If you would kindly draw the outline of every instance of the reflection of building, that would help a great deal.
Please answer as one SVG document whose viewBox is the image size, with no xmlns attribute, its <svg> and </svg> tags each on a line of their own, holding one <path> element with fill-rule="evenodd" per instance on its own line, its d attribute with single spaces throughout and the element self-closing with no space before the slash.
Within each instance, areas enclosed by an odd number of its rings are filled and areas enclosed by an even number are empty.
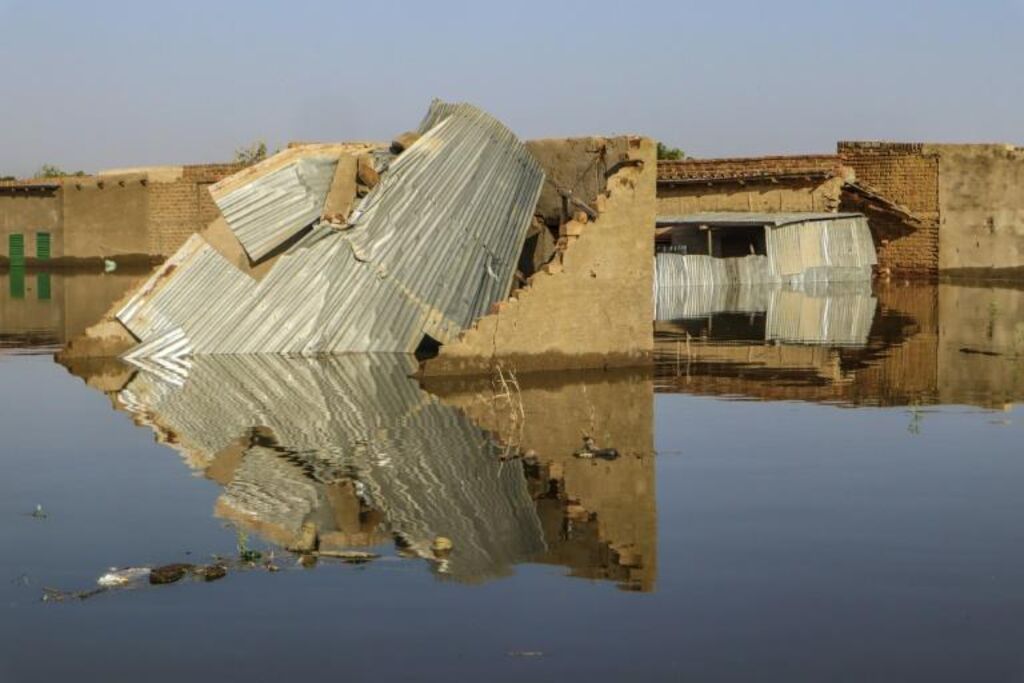
<svg viewBox="0 0 1024 683">
<path fill-rule="evenodd" d="M 538 500 L 538 513 L 544 525 L 548 551 L 537 561 L 568 565 L 576 575 L 617 580 L 625 587 L 651 591 L 656 579 L 656 516 L 653 450 L 653 388 L 650 374 L 646 371 L 624 370 L 550 374 L 542 373 L 520 375 L 511 400 L 495 400 L 490 378 L 440 378 L 427 382 L 427 389 L 438 394 L 445 402 L 461 407 L 474 421 L 513 448 L 538 454 L 541 464 L 536 476 L 548 492 Z M 593 438 L 599 447 L 617 449 L 621 456 L 613 461 L 589 460 L 573 457 L 585 435 Z"/>
<path fill-rule="evenodd" d="M 315 524 L 322 549 L 374 545 L 393 539 L 404 553 L 435 560 L 430 545 L 437 535 L 453 540 L 452 554 L 434 563 L 440 573 L 466 582 L 507 574 L 515 563 L 531 561 L 566 563 L 576 575 L 611 578 L 630 588 L 650 588 L 654 577 L 653 462 L 649 455 L 652 441 L 651 383 L 632 380 L 592 387 L 581 383 L 565 391 L 552 384 L 535 394 L 523 387 L 526 414 L 545 413 L 551 405 L 537 405 L 533 399 L 577 401 L 579 391 L 595 396 L 574 422 L 564 415 L 565 453 L 560 443 L 537 444 L 535 459 L 507 458 L 526 449 L 512 447 L 500 424 L 478 424 L 456 407 L 466 396 L 460 392 L 441 399 L 422 390 L 408 375 L 416 368 L 414 360 L 402 355 L 345 355 L 314 359 L 268 356 L 211 356 L 192 359 L 183 376 L 166 367 L 158 374 L 141 370 L 116 393 L 115 403 L 155 430 L 160 440 L 181 451 L 190 466 L 223 486 L 215 513 L 274 543 L 286 545 L 298 536 L 304 524 Z M 571 454 L 581 441 L 581 430 L 597 419 L 598 437 L 625 453 L 616 462 L 575 461 Z M 635 392 L 643 410 L 608 419 L 608 398 Z"/>
<path fill-rule="evenodd" d="M 803 343 L 761 335 L 758 314 L 722 315 L 657 323 L 657 391 L 752 397 L 767 400 L 804 400 L 856 405 L 970 404 L 997 407 L 1023 399 L 1024 390 L 1024 291 L 1009 289 L 967 288 L 953 285 L 881 286 L 874 290 L 879 306 L 862 345 L 844 346 L 829 342 Z"/>
<path fill-rule="evenodd" d="M 54 273 L 27 271 L 23 268 L 13 268 L 0 273 L 0 346 L 8 345 L 9 340 L 21 346 L 53 345 L 63 343 L 80 332 L 97 319 L 142 276 L 123 272 L 107 273 Z"/>
<path fill-rule="evenodd" d="M 739 340 L 780 342 L 837 346 L 857 346 L 867 343 L 877 304 L 869 282 L 837 282 L 833 283 L 809 283 L 800 287 L 766 284 L 743 284 L 702 286 L 658 287 L 656 299 L 656 329 L 720 341 Z"/>
</svg>

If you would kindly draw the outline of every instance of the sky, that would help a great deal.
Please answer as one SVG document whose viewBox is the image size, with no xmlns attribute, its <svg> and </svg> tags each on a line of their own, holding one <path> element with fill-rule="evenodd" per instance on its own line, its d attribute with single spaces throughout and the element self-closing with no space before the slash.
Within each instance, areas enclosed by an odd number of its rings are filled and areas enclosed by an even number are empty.
<svg viewBox="0 0 1024 683">
<path fill-rule="evenodd" d="M 929 1 L 677 0 L 557 0 L 390 2 L 386 0 L 233 1 L 0 0 L 0 64 L 4 65 L 0 95 L 0 175 L 28 175 L 47 162 L 71 171 L 230 160 L 235 149 L 262 138 L 273 148 L 291 141 L 384 140 L 416 126 L 433 97 L 472 102 L 490 111 L 524 138 L 621 133 L 643 133 L 702 157 L 832 152 L 838 139 L 1024 142 L 1024 0 Z"/>
</svg>

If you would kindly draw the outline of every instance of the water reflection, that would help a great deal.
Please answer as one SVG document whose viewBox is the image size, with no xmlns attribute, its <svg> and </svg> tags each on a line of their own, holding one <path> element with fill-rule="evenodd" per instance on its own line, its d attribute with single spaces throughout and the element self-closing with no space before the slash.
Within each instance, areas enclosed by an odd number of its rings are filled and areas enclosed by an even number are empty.
<svg viewBox="0 0 1024 683">
<path fill-rule="evenodd" d="M 714 303 L 705 313 L 656 323 L 657 387 L 659 391 L 732 396 L 770 400 L 804 400 L 859 405 L 971 404 L 1000 408 L 1024 397 L 1024 292 L 1014 289 L 941 285 L 882 284 L 869 292 L 831 291 L 809 295 L 773 291 L 746 293 L 744 298 L 728 291 L 704 298 Z M 800 332 L 778 334 L 780 327 Z"/>
<path fill-rule="evenodd" d="M 29 348 L 52 347 L 64 343 L 95 322 L 145 274 L 137 271 L 107 273 L 93 272 L 39 272 L 13 267 L 0 273 L 0 348 Z"/>
<path fill-rule="evenodd" d="M 516 563 L 533 562 L 567 565 L 573 575 L 614 580 L 627 589 L 651 590 L 655 579 L 655 511 L 653 478 L 652 385 L 649 373 L 633 372 L 521 377 L 516 388 L 495 385 L 490 378 L 434 383 L 425 392 L 410 375 L 417 369 L 411 357 L 385 354 L 306 358 L 267 356 L 209 356 L 192 359 L 182 375 L 174 368 L 134 370 L 116 361 L 72 364 L 71 370 L 111 396 L 115 405 L 155 431 L 159 440 L 178 450 L 190 468 L 223 486 L 214 514 L 271 543 L 286 547 L 309 522 L 316 526 L 322 549 L 337 550 L 378 545 L 393 540 L 401 554 L 427 559 L 439 575 L 470 583 L 508 574 Z M 621 456 L 613 462 L 582 459 L 573 456 L 587 434 L 603 447 L 616 447 Z M 453 540 L 452 553 L 437 558 L 430 547 L 438 535 Z M 625 400 L 633 410 L 618 410 Z"/>
</svg>

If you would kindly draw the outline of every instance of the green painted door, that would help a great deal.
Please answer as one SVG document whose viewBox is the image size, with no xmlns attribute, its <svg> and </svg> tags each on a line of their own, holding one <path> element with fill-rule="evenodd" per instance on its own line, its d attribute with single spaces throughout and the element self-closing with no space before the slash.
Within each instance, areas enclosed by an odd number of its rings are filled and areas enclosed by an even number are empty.
<svg viewBox="0 0 1024 683">
<path fill-rule="evenodd" d="M 24 265 L 25 261 L 24 234 L 13 233 L 9 235 L 9 252 L 10 265 L 15 266 Z"/>
<path fill-rule="evenodd" d="M 41 301 L 47 301 L 51 299 L 51 277 L 50 273 L 36 273 L 36 283 L 37 299 Z"/>
<path fill-rule="evenodd" d="M 51 258 L 51 235 L 47 232 L 36 232 L 36 257 L 41 260 L 47 260 Z"/>
<path fill-rule="evenodd" d="M 25 295 L 25 270 L 23 266 L 13 267 L 9 272 L 9 291 L 11 299 L 24 299 Z"/>
</svg>

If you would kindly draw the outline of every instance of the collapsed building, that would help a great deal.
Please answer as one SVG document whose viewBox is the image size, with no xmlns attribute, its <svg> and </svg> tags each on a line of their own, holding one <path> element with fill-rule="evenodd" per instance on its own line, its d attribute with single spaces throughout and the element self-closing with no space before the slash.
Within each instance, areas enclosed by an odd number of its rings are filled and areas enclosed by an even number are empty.
<svg viewBox="0 0 1024 683">
<path fill-rule="evenodd" d="M 441 354 L 427 365 L 427 372 L 488 372 L 503 359 L 522 368 L 540 367 L 556 356 L 558 366 L 601 367 L 647 361 L 651 350 L 655 161 L 652 141 L 631 136 L 521 142 L 499 121 L 470 105 L 434 102 L 416 133 L 405 134 L 391 144 L 298 145 L 210 187 L 221 217 L 192 237 L 106 320 L 64 351 L 67 356 L 123 353 L 134 362 L 155 367 L 181 365 L 196 355 L 263 353 L 310 355 L 359 351 L 411 353 L 424 346 L 441 346 Z M 602 334 L 592 333 L 599 320 Z"/>
</svg>

